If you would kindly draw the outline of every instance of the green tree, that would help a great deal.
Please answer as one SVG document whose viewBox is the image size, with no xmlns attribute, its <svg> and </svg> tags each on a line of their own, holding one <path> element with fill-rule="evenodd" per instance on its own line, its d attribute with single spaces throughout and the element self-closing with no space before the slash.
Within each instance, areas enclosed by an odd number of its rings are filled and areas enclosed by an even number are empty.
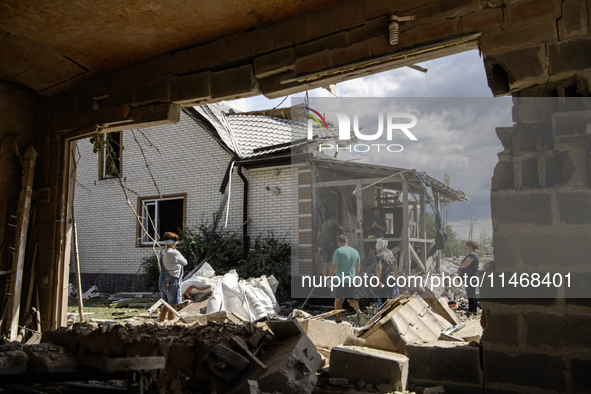
<svg viewBox="0 0 591 394">
<path fill-rule="evenodd" d="M 478 255 L 479 253 L 480 258 L 484 257 L 485 253 L 485 251 L 490 250 L 491 250 L 492 246 L 492 239 L 490 235 L 485 231 L 484 230 L 480 232 L 477 244 L 480 247 L 477 251 Z"/>
<path fill-rule="evenodd" d="M 479 237 L 477 243 L 480 248 L 484 248 L 491 247 L 492 245 L 492 239 L 490 235 L 485 231 L 484 230 L 480 232 Z"/>
<path fill-rule="evenodd" d="M 458 240 L 456 232 L 452 228 L 450 224 L 446 224 L 445 228 L 445 232 L 447 235 L 447 241 L 441 254 L 445 257 L 450 257 L 465 256 L 465 251 L 464 244 L 465 240 L 459 239 Z M 434 239 L 436 231 L 435 222 L 435 217 L 433 213 L 426 212 L 426 227 L 427 239 Z"/>
</svg>

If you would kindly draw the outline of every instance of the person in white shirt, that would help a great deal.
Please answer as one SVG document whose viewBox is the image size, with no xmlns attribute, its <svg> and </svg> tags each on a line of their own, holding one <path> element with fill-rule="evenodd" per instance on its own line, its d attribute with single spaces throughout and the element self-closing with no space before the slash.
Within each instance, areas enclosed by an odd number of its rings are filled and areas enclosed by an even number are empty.
<svg viewBox="0 0 591 394">
<path fill-rule="evenodd" d="M 180 287 L 183 275 L 183 267 L 187 265 L 187 261 L 180 252 L 175 249 L 179 238 L 178 235 L 172 232 L 167 232 L 163 235 L 161 244 L 166 246 L 161 251 L 158 260 L 158 266 L 160 271 L 159 280 L 159 289 L 161 293 L 161 298 L 173 307 L 179 304 L 182 299 Z M 175 316 L 173 312 L 164 307 L 161 310 L 159 321 L 162 322 L 166 321 L 167 310 L 168 312 L 168 319 L 173 320 Z"/>
</svg>

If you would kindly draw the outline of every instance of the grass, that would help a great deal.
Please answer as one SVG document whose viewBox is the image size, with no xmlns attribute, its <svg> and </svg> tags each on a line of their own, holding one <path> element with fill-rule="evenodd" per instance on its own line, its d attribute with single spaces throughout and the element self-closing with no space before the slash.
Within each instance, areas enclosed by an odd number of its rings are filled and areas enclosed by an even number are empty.
<svg viewBox="0 0 591 394">
<path fill-rule="evenodd" d="M 128 317 L 137 316 L 139 312 L 147 313 L 147 310 L 157 301 L 152 299 L 132 299 L 135 301 L 130 306 L 124 307 L 108 307 L 114 301 L 109 301 L 107 297 L 101 297 L 83 301 L 83 309 L 85 321 L 96 320 L 110 320 L 121 321 L 123 324 L 126 320 L 121 317 Z M 68 314 L 72 314 L 76 316 L 76 321 L 79 321 L 78 303 L 76 298 L 70 297 L 68 299 Z M 143 317 L 139 319 L 150 323 L 153 319 Z M 135 302 L 139 305 L 134 305 Z"/>
</svg>

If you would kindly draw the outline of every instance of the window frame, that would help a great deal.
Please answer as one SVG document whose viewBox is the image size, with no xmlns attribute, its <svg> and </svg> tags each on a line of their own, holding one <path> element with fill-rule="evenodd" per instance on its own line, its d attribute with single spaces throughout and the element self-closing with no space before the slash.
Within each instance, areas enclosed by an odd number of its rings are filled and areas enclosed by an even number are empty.
<svg viewBox="0 0 591 394">
<path fill-rule="evenodd" d="M 149 228 L 148 217 L 145 213 L 144 207 L 147 211 L 148 205 L 154 204 L 155 208 L 155 219 L 156 221 L 154 231 L 156 235 L 161 230 L 158 228 L 159 222 L 158 218 L 159 214 L 158 202 L 162 201 L 183 199 L 182 225 L 185 225 L 186 221 L 187 207 L 187 193 L 179 193 L 175 194 L 156 196 L 138 197 L 137 204 L 137 211 L 140 217 L 142 223 L 137 223 L 136 242 L 136 247 L 151 247 L 155 244 L 145 234 L 143 228 Z"/>
<path fill-rule="evenodd" d="M 119 167 L 119 171 L 118 175 L 106 175 L 106 162 L 107 160 L 105 147 L 101 148 L 99 153 L 98 180 L 114 179 L 121 178 L 123 171 L 123 155 L 122 157 L 123 149 L 123 131 L 114 131 L 110 133 L 118 133 L 119 137 L 119 146 L 118 155 Z"/>
</svg>

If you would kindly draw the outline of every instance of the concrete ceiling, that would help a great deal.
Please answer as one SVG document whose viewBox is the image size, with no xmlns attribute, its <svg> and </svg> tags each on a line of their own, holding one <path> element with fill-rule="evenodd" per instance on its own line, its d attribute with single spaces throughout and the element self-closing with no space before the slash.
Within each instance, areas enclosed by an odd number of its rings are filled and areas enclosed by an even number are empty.
<svg viewBox="0 0 591 394">
<path fill-rule="evenodd" d="M 112 71 L 163 53 L 296 16 L 334 4 L 340 0 L 218 0 L 214 1 L 194 0 L 130 0 L 123 2 L 119 0 L 4 0 L 0 4 L 0 79 L 27 86 L 40 93 L 50 90 L 52 95 L 60 91 L 60 86 L 66 82 Z"/>
</svg>

